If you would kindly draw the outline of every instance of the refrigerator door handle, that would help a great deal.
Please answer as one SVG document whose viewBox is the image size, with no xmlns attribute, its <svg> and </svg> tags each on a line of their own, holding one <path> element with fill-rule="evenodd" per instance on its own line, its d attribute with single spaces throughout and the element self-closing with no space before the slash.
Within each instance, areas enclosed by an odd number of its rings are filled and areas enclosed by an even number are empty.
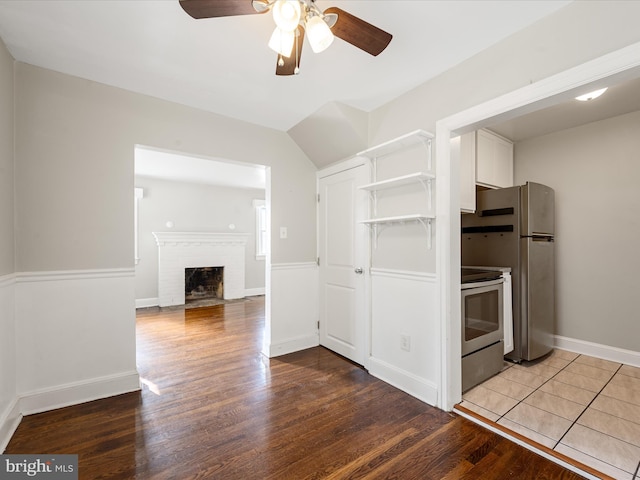
<svg viewBox="0 0 640 480">
<path fill-rule="evenodd" d="M 529 235 L 521 236 L 521 238 L 529 238 L 533 240 L 534 241 L 548 241 L 553 242 L 554 240 L 554 235 L 548 234 L 537 234 L 533 233 L 535 234 Z"/>
<path fill-rule="evenodd" d="M 551 235 L 535 235 L 531 237 L 533 242 L 554 242 L 554 237 Z"/>
</svg>

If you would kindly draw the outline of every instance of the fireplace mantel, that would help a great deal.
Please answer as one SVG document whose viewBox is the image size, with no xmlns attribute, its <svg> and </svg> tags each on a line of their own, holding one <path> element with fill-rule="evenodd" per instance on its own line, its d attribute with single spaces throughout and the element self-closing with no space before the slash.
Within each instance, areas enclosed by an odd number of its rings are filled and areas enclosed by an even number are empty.
<svg viewBox="0 0 640 480">
<path fill-rule="evenodd" d="M 245 247 L 250 234 L 246 233 L 186 232 L 153 232 L 158 248 L 158 293 L 160 306 L 181 305 L 185 303 L 184 285 L 185 281 L 185 268 L 214 267 L 224 267 L 224 299 L 241 298 L 245 296 Z"/>
<path fill-rule="evenodd" d="M 247 242 L 249 235 L 248 233 L 228 233 L 206 232 L 152 232 L 158 246 L 193 245 L 237 245 L 244 246 Z"/>
</svg>

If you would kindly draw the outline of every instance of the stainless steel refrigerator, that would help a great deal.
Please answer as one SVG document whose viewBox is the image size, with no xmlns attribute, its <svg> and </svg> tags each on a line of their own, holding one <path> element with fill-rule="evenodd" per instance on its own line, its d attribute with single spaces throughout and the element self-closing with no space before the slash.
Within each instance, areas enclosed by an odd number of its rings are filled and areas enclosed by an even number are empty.
<svg viewBox="0 0 640 480">
<path fill-rule="evenodd" d="M 554 191 L 549 187 L 528 181 L 526 185 L 478 192 L 476 212 L 472 214 L 463 214 L 461 219 L 462 231 L 461 247 L 462 265 L 475 266 L 510 267 L 512 271 L 512 283 L 514 350 L 505 356 L 517 362 L 539 358 L 552 350 L 555 330 L 555 306 Z"/>
</svg>

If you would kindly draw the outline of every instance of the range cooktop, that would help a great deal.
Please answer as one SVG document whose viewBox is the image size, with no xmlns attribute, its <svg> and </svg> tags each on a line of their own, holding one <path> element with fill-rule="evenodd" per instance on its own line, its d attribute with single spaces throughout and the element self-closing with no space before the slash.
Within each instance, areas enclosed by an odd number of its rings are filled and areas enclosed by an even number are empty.
<svg viewBox="0 0 640 480">
<path fill-rule="evenodd" d="M 494 280 L 500 278 L 503 273 L 499 271 L 470 268 L 461 267 L 461 284 L 485 281 Z"/>
</svg>

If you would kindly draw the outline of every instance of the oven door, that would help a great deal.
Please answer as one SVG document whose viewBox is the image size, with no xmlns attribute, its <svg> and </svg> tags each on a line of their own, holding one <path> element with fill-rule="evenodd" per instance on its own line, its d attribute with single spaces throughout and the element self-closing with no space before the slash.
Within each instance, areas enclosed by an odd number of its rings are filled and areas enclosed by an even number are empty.
<svg viewBox="0 0 640 480">
<path fill-rule="evenodd" d="M 462 341 L 462 355 L 464 356 L 491 345 L 503 339 L 503 278 L 491 281 L 466 284 L 461 285 Z"/>
</svg>

